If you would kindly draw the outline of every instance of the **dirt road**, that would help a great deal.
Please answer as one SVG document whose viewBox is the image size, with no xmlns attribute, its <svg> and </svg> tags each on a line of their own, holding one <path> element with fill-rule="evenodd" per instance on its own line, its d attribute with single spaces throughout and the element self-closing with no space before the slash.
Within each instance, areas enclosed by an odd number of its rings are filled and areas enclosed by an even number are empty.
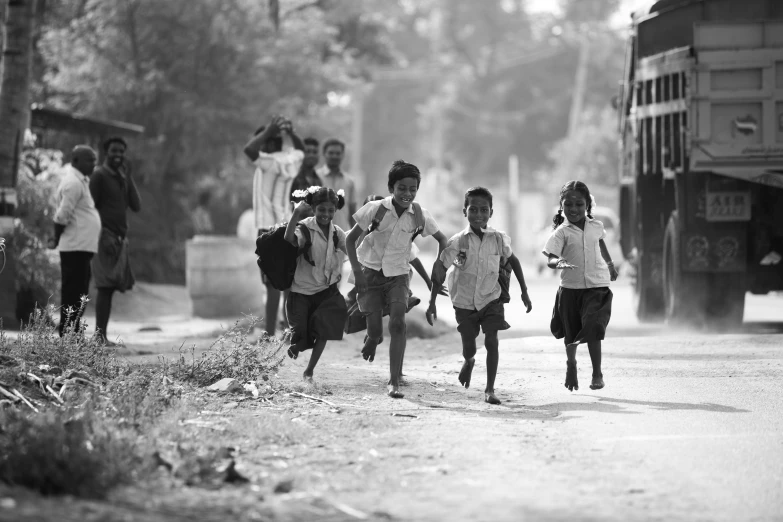
<svg viewBox="0 0 783 522">
<path fill-rule="evenodd" d="M 115 495 L 113 508 L 96 503 L 90 512 L 107 514 L 89 520 L 482 520 L 782 520 L 783 516 L 783 392 L 776 384 L 783 376 L 783 323 L 770 321 L 770 313 L 783 309 L 780 297 L 750 298 L 744 331 L 728 335 L 668 330 L 662 327 L 638 325 L 631 314 L 629 286 L 617 284 L 614 314 L 604 349 L 605 390 L 589 391 L 590 362 L 585 349 L 578 353 L 581 389 L 570 394 L 564 387 L 565 359 L 561 343 L 546 335 L 555 280 L 530 281 L 534 312 L 524 317 L 519 302 L 508 309 L 514 329 L 502 335 L 500 368 L 496 388 L 503 405 L 492 407 L 482 402 L 486 366 L 478 357 L 471 389 L 460 388 L 457 376 L 461 363 L 459 336 L 453 331 L 434 340 L 411 339 L 404 368 L 409 382 L 404 400 L 390 400 L 385 393 L 388 364 L 385 343 L 372 365 L 359 357 L 360 335 L 329 345 L 316 372 L 317 388 L 297 385 L 309 355 L 287 362 L 275 379 L 283 391 L 273 403 L 208 398 L 178 417 L 203 419 L 204 424 L 179 427 L 180 442 L 237 447 L 239 469 L 252 483 L 208 492 L 195 488 L 174 488 L 167 480 Z M 442 320 L 449 323 L 449 303 L 444 298 L 440 307 Z M 162 344 L 147 346 L 146 351 L 171 348 Z M 326 402 L 290 394 L 297 391 Z"/>
</svg>

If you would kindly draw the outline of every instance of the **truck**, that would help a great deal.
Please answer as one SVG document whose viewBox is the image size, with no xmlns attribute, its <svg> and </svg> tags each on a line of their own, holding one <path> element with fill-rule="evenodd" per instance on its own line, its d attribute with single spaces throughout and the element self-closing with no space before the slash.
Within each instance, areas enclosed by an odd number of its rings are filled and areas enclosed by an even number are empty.
<svg viewBox="0 0 783 522">
<path fill-rule="evenodd" d="M 783 0 L 660 0 L 633 15 L 620 95 L 617 99 L 620 140 L 620 246 L 632 274 L 635 313 L 641 321 L 661 321 L 704 327 L 733 328 L 742 325 L 746 295 L 783 291 Z"/>
</svg>

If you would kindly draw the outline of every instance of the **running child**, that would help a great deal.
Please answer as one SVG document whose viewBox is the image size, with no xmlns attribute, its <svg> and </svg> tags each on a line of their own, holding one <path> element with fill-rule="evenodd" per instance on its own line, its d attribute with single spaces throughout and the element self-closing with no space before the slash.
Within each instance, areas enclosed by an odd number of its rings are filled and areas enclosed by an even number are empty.
<svg viewBox="0 0 783 522">
<path fill-rule="evenodd" d="M 285 240 L 299 248 L 302 253 L 297 259 L 297 265 L 286 306 L 291 337 L 288 355 L 295 360 L 301 352 L 312 348 L 313 352 L 302 377 L 306 382 L 313 383 L 313 372 L 328 340 L 341 340 L 343 336 L 343 326 L 347 318 L 347 309 L 344 298 L 338 289 L 346 248 L 346 233 L 332 222 L 336 211 L 342 208 L 345 202 L 341 190 L 337 194 L 331 189 L 320 187 L 311 187 L 306 191 L 299 191 L 295 196 L 304 197 L 296 205 L 285 232 Z"/>
<path fill-rule="evenodd" d="M 485 335 L 484 343 L 487 351 L 487 382 L 485 390 L 485 402 L 495 405 L 502 403 L 495 395 L 494 386 L 499 361 L 498 342 L 498 331 L 510 328 L 504 317 L 504 304 L 510 301 L 507 284 L 502 282 L 501 272 L 508 269 L 506 263 L 512 269 L 522 290 L 521 298 L 529 314 L 532 308 L 520 262 L 511 249 L 509 235 L 488 226 L 488 222 L 493 214 L 493 197 L 491 192 L 483 187 L 471 187 L 465 193 L 463 213 L 468 220 L 469 226 L 449 239 L 447 246 L 440 255 L 433 268 L 433 278 L 434 286 L 426 316 L 431 326 L 437 317 L 435 302 L 438 294 L 437 289 L 446 278 L 462 341 L 464 362 L 458 379 L 465 388 L 469 388 L 477 350 L 476 340 L 481 330 Z"/>
<path fill-rule="evenodd" d="M 590 388 L 596 390 L 605 386 L 601 369 L 601 344 L 611 316 L 612 293 L 609 287 L 611 281 L 615 281 L 618 275 L 604 241 L 606 234 L 602 223 L 592 218 L 592 198 L 588 187 L 581 181 L 569 181 L 560 190 L 560 208 L 553 219 L 553 231 L 542 253 L 548 257 L 547 267 L 561 270 L 561 279 L 554 306 L 551 327 L 552 334 L 558 339 L 563 338 L 566 347 L 567 367 L 565 386 L 571 391 L 579 389 L 577 376 L 576 351 L 579 344 L 587 343 L 592 365 L 592 380 Z"/>
<path fill-rule="evenodd" d="M 391 338 L 389 351 L 390 369 L 388 396 L 401 399 L 404 395 L 399 391 L 402 363 L 406 346 L 406 327 L 405 314 L 407 310 L 409 291 L 409 259 L 412 241 L 420 234 L 424 237 L 431 236 L 439 243 L 439 252 L 446 246 L 446 238 L 428 211 L 414 202 L 421 180 L 419 169 L 415 165 L 398 160 L 394 162 L 389 172 L 387 184 L 391 196 L 382 200 L 367 203 L 354 214 L 355 225 L 347 236 L 347 249 L 357 288 L 357 300 L 360 310 L 367 318 L 367 336 L 362 352 L 364 358 L 370 361 L 374 359 L 377 346 L 382 338 L 382 315 L 384 307 L 388 306 L 390 312 L 389 333 Z M 357 243 L 363 232 L 368 232 L 362 241 L 357 252 Z M 382 219 L 376 219 L 382 206 Z"/>
</svg>

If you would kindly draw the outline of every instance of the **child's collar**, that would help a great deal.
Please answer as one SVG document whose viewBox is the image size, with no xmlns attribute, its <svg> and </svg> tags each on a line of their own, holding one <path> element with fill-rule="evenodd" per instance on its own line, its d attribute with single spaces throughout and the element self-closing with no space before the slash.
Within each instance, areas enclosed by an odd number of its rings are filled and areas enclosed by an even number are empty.
<svg viewBox="0 0 783 522">
<path fill-rule="evenodd" d="M 572 223 L 566 216 L 565 220 L 560 226 L 574 227 L 579 228 L 576 224 Z M 594 219 L 595 218 L 590 218 L 589 216 L 585 216 L 585 224 L 591 223 Z"/>
<path fill-rule="evenodd" d="M 393 196 L 389 196 L 381 201 L 381 204 L 385 206 L 389 210 L 394 211 L 395 207 L 393 201 Z M 413 208 L 414 202 L 411 203 L 405 211 L 409 213 L 415 213 Z"/>
<path fill-rule="evenodd" d="M 482 233 L 484 234 L 496 232 L 496 230 L 490 226 L 488 225 L 486 228 L 482 229 Z M 469 223 L 468 226 L 463 231 L 463 233 L 468 234 L 472 233 L 473 235 L 477 235 L 473 230 Z"/>
<path fill-rule="evenodd" d="M 323 231 L 314 216 L 309 216 L 311 217 L 306 218 L 299 223 L 301 223 L 311 230 L 323 233 Z M 334 230 L 334 220 L 332 220 L 329 225 L 329 235 L 333 234 Z"/>
</svg>

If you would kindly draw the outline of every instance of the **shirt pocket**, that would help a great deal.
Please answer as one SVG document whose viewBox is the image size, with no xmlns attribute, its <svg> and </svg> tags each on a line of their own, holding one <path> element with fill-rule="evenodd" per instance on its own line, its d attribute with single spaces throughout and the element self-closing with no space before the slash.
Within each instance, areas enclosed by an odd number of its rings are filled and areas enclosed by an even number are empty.
<svg viewBox="0 0 783 522">
<path fill-rule="evenodd" d="M 501 256 L 499 255 L 491 254 L 487 256 L 487 262 L 486 270 L 488 274 L 494 274 L 496 277 L 499 273 L 499 267 Z"/>
</svg>

